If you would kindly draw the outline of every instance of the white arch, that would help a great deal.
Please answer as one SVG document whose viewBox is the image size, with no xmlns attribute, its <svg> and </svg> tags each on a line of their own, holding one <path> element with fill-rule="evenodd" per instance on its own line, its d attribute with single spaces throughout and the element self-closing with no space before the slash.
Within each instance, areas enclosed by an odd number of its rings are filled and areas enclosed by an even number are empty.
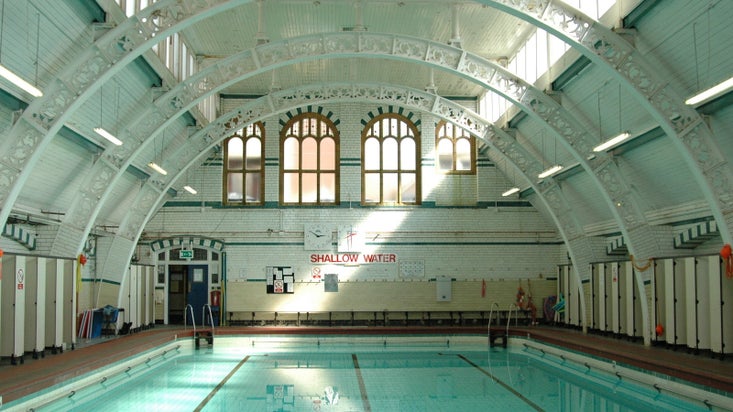
<svg viewBox="0 0 733 412">
<path fill-rule="evenodd" d="M 182 173 L 205 155 L 210 147 L 218 143 L 239 128 L 256 121 L 306 105 L 342 101 L 361 101 L 402 106 L 433 113 L 437 116 L 465 128 L 472 134 L 483 139 L 514 164 L 522 164 L 533 174 L 543 169 L 522 146 L 515 143 L 513 138 L 478 115 L 454 103 L 435 95 L 406 87 L 349 83 L 343 84 L 314 85 L 306 89 L 300 88 L 277 92 L 259 99 L 222 116 L 197 134 L 210 137 L 206 147 L 184 148 L 191 155 L 182 154 L 176 157 L 190 159 L 178 173 Z M 541 191 L 539 186 L 530 179 L 530 183 L 549 212 L 574 261 L 582 260 L 575 249 L 585 246 L 583 242 L 574 241 L 567 236 L 566 229 L 573 220 L 568 206 L 562 199 L 562 194 L 557 184 Z M 145 199 L 145 205 L 131 207 L 127 220 L 135 223 L 120 225 L 120 233 L 135 233 L 132 237 L 138 240 L 146 223 L 154 214 L 165 199 L 165 192 L 179 176 L 172 176 L 168 184 L 158 190 L 148 190 L 146 195 L 139 198 Z M 117 256 L 132 256 L 135 241 L 131 242 L 126 239 L 120 239 L 111 253 Z M 587 328 L 584 296 L 580 294 L 581 314 L 583 329 Z M 115 267 L 104 265 L 104 273 L 113 273 Z M 575 269 L 574 274 L 580 285 L 579 273 Z M 153 194 L 159 196 L 148 206 Z"/>
<path fill-rule="evenodd" d="M 143 142 L 126 158 L 122 157 L 131 149 L 123 146 L 110 148 L 108 156 L 125 159 L 116 167 L 110 163 L 98 162 L 89 177 L 95 181 L 84 187 L 99 188 L 100 192 L 90 192 L 84 207 L 78 206 L 80 218 L 88 219 L 83 234 L 88 233 L 104 201 L 109 197 L 115 182 L 136 154 L 143 151 L 146 143 L 150 141 L 177 117 L 213 93 L 237 81 L 286 65 L 312 59 L 355 56 L 386 57 L 424 64 L 450 71 L 500 93 L 549 126 L 583 167 L 593 177 L 618 225 L 627 236 L 629 248 L 633 250 L 635 237 L 626 230 L 626 222 L 643 223 L 644 217 L 636 212 L 636 208 L 624 209 L 635 215 L 619 215 L 619 208 L 614 206 L 614 200 L 624 199 L 630 191 L 624 190 L 616 165 L 601 153 L 592 164 L 583 152 L 590 152 L 592 145 L 584 139 L 589 133 L 561 106 L 540 90 L 516 77 L 496 64 L 480 57 L 449 46 L 423 39 L 379 33 L 352 33 L 310 35 L 266 44 L 219 61 L 174 87 L 158 99 L 127 128 L 129 135 L 121 135 L 124 139 Z M 566 227 L 573 237 L 582 236 L 582 232 Z M 58 234 L 60 238 L 69 239 L 69 230 Z M 69 221 L 75 219 L 75 209 L 68 214 Z M 613 185 L 604 186 L 603 181 L 614 181 Z M 179 156 L 167 156 L 176 160 L 186 158 Z M 616 192 L 608 193 L 607 187 L 615 188 Z M 165 168 L 171 170 L 176 168 L 168 163 Z M 298 54 L 293 49 L 302 50 Z M 154 137 L 144 140 L 149 135 Z"/>
</svg>

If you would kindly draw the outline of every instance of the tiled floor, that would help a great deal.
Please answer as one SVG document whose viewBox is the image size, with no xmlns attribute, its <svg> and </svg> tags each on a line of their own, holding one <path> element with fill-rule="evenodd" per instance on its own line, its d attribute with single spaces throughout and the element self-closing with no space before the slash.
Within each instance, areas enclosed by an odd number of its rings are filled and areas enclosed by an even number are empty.
<svg viewBox="0 0 733 412">
<path fill-rule="evenodd" d="M 23 364 L 13 365 L 5 358 L 0 365 L 0 392 L 3 404 L 145 350 L 155 347 L 181 336 L 191 336 L 192 331 L 177 327 L 159 326 L 148 330 L 119 337 L 105 337 L 93 340 L 78 342 L 74 350 L 68 350 L 58 354 L 47 353 L 44 358 L 34 359 L 25 356 Z M 694 354 L 683 348 L 675 350 L 670 348 L 653 346 L 649 347 L 622 339 L 582 333 L 576 330 L 538 326 L 513 330 L 512 333 L 538 340 L 666 374 L 728 392 L 733 393 L 733 355 L 723 358 L 706 353 Z M 364 334 L 435 333 L 444 334 L 467 333 L 486 334 L 485 327 L 382 327 L 362 328 L 335 327 L 325 328 L 303 327 L 224 327 L 215 329 L 217 334 Z"/>
</svg>

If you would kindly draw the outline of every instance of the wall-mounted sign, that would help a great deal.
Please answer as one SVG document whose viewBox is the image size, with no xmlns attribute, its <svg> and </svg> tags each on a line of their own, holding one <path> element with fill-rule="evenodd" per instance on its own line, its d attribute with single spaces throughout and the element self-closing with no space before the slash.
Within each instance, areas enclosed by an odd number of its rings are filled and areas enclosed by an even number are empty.
<svg viewBox="0 0 733 412">
<path fill-rule="evenodd" d="M 266 274 L 267 294 L 275 294 L 294 293 L 294 273 L 292 267 L 266 267 L 267 276 Z"/>
<path fill-rule="evenodd" d="M 325 274 L 324 281 L 324 292 L 338 292 L 338 274 Z"/>
<path fill-rule="evenodd" d="M 193 257 L 193 250 L 190 250 L 183 249 L 179 250 L 179 258 L 182 259 L 192 259 Z"/>
<path fill-rule="evenodd" d="M 356 254 L 358 253 L 344 253 L 340 254 L 310 254 L 310 263 L 319 263 L 323 264 L 330 263 L 353 264 L 384 263 L 397 263 L 397 255 L 392 253 Z"/>
<path fill-rule="evenodd" d="M 17 288 L 19 290 L 23 290 L 24 288 L 24 280 L 25 276 L 24 271 L 21 267 L 21 269 L 18 269 L 17 274 L 16 272 Z"/>
</svg>

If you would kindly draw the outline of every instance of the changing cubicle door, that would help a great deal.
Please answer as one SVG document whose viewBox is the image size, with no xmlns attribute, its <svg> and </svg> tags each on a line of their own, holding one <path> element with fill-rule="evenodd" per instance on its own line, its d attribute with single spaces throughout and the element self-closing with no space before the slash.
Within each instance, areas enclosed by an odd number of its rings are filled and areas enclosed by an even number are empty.
<svg viewBox="0 0 733 412">
<path fill-rule="evenodd" d="M 25 349 L 25 316 L 26 270 L 26 256 L 3 254 L 2 259 L 2 294 L 1 301 L 11 310 L 4 310 L 0 316 L 0 328 L 2 334 L 0 342 L 0 355 L 10 357 L 11 363 L 22 362 Z"/>
<path fill-rule="evenodd" d="M 45 280 L 46 285 L 45 296 L 45 348 L 50 349 L 54 353 L 61 348 L 63 340 L 63 293 L 64 289 L 63 285 L 64 261 L 60 259 L 53 259 L 46 263 Z"/>
<path fill-rule="evenodd" d="M 699 350 L 707 350 L 711 348 L 711 320 L 710 277 L 715 275 L 711 273 L 710 263 L 707 257 L 701 257 L 697 258 L 689 258 L 687 262 L 686 271 L 686 297 L 688 321 L 687 326 L 687 344 L 690 349 Z M 717 265 L 714 261 L 712 271 L 717 271 Z"/>
<path fill-rule="evenodd" d="M 139 280 L 139 291 L 140 323 L 143 328 L 147 327 L 149 323 L 148 314 L 148 303 L 147 298 L 148 290 L 147 285 L 148 285 L 147 281 L 148 277 L 147 266 L 138 266 Z"/>
<path fill-rule="evenodd" d="M 730 280 L 725 278 L 725 262 L 717 255 L 712 256 L 708 256 L 704 258 L 707 262 L 708 280 L 709 284 L 708 288 L 709 304 L 710 336 L 710 350 L 714 353 L 722 355 L 733 352 L 733 317 L 733 311 L 729 310 L 731 303 L 733 303 L 733 288 L 729 287 Z"/>
<path fill-rule="evenodd" d="M 613 332 L 613 307 L 614 309 L 612 293 L 613 285 L 613 276 L 612 263 L 606 263 L 604 266 L 604 293 L 603 298 L 605 303 L 604 306 L 604 331 L 609 333 Z"/>
<path fill-rule="evenodd" d="M 665 340 L 667 344 L 673 345 L 677 343 L 677 337 L 678 333 L 677 328 L 678 323 L 676 317 L 677 313 L 676 306 L 677 306 L 675 274 L 678 265 L 675 259 L 666 259 L 662 262 L 664 269 L 664 297 L 665 317 L 663 326 L 665 330 Z"/>
<path fill-rule="evenodd" d="M 77 330 L 76 329 L 76 293 L 76 275 L 75 277 L 77 263 L 76 259 L 63 259 L 62 285 L 57 285 L 63 289 L 62 300 L 63 315 L 60 321 L 62 336 L 62 348 L 68 345 L 73 349 L 76 343 Z"/>
<path fill-rule="evenodd" d="M 687 308 L 685 290 L 686 282 L 685 278 L 686 274 L 686 269 L 689 265 L 689 258 L 675 258 L 671 275 L 671 279 L 668 278 L 670 284 L 668 290 L 668 298 L 670 301 L 670 318 L 668 318 L 669 334 L 667 338 L 667 342 L 673 345 L 686 345 L 687 335 L 687 316 L 686 312 Z M 694 267 L 694 257 L 692 263 Z"/>
<path fill-rule="evenodd" d="M 0 356 L 9 357 L 13 355 L 15 336 L 15 313 L 14 309 L 15 297 L 15 273 L 16 263 L 15 256 L 6 253 L 1 257 L 2 263 L 1 294 L 0 300 L 9 310 L 0 310 Z"/>
<path fill-rule="evenodd" d="M 611 311 L 610 316 L 611 332 L 617 335 L 621 333 L 621 296 L 619 288 L 619 267 L 617 262 L 613 262 L 608 265 L 610 269 L 611 280 L 610 287 L 610 303 Z"/>
<path fill-rule="evenodd" d="M 128 285 L 128 296 L 129 320 L 132 329 L 135 330 L 140 327 L 139 312 L 139 295 L 138 297 L 139 288 L 138 284 L 139 280 L 138 266 L 132 266 L 129 268 Z"/>
<path fill-rule="evenodd" d="M 147 324 L 151 326 L 155 324 L 155 282 L 157 274 L 155 266 L 147 266 L 146 289 L 147 290 L 146 297 L 146 311 L 147 315 L 146 316 Z"/>
<path fill-rule="evenodd" d="M 24 344 L 24 352 L 33 354 L 33 358 L 38 358 L 39 355 L 43 356 L 45 328 L 45 281 L 46 259 L 42 258 L 30 256 L 26 258 L 25 293 L 25 310 L 24 327 L 25 331 Z"/>
<path fill-rule="evenodd" d="M 598 312 L 597 317 L 597 326 L 598 330 L 605 332 L 607 323 L 606 316 L 607 316 L 606 297 L 606 266 L 603 262 L 596 265 L 598 274 L 596 296 Z"/>
<path fill-rule="evenodd" d="M 35 341 L 34 354 L 40 353 L 41 357 L 45 357 L 45 333 L 46 329 L 45 325 L 46 321 L 46 307 L 47 303 L 45 299 L 46 295 L 46 274 L 49 261 L 53 262 L 53 259 L 42 258 L 38 258 L 37 275 L 36 314 L 37 318 L 35 336 Z"/>
<path fill-rule="evenodd" d="M 627 280 L 626 286 L 627 306 L 627 335 L 634 338 L 643 337 L 643 319 L 641 307 L 641 303 L 642 296 L 640 296 L 637 280 L 638 273 L 635 272 L 632 261 L 624 262 L 625 273 Z"/>
<path fill-rule="evenodd" d="M 593 264 L 591 268 L 591 302 L 590 300 L 591 309 L 590 328 L 594 330 L 600 330 L 600 299 L 599 286 L 602 279 L 601 276 L 602 268 L 600 268 L 601 264 Z"/>
<path fill-rule="evenodd" d="M 628 336 L 630 332 L 631 325 L 629 323 L 630 301 L 630 297 L 628 293 L 629 289 L 630 279 L 627 268 L 624 262 L 617 262 L 615 265 L 617 269 L 616 281 L 618 294 L 617 296 L 618 304 L 618 328 L 615 332 L 619 335 Z"/>
<path fill-rule="evenodd" d="M 37 301 L 36 297 L 37 293 L 38 257 L 28 256 L 26 259 L 25 286 L 24 284 L 25 295 L 24 320 L 24 345 L 23 352 L 34 352 L 35 343 L 36 321 L 37 323 L 36 305 Z"/>
<path fill-rule="evenodd" d="M 730 309 L 733 307 L 733 286 L 732 288 L 733 279 L 728 278 L 726 274 L 726 263 L 720 258 L 719 265 L 718 289 L 720 293 L 721 331 L 720 332 L 722 340 L 722 349 L 721 353 L 726 354 L 733 353 L 733 310 Z M 711 287 L 711 291 L 715 288 Z"/>
<path fill-rule="evenodd" d="M 665 332 L 666 334 L 666 296 L 665 292 L 666 288 L 665 281 L 666 277 L 665 272 L 667 266 L 664 260 L 659 260 L 654 262 L 653 266 L 652 285 L 652 305 L 651 312 L 652 326 L 652 341 L 659 343 L 666 341 Z"/>
</svg>

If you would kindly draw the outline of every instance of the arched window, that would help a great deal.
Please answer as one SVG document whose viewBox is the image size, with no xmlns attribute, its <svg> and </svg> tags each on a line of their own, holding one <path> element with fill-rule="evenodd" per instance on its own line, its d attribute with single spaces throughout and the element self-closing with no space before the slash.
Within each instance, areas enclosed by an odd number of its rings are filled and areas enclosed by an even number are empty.
<svg viewBox="0 0 733 412">
<path fill-rule="evenodd" d="M 264 124 L 257 122 L 244 127 L 224 141 L 224 197 L 223 204 L 228 205 L 264 205 Z"/>
<path fill-rule="evenodd" d="M 448 174 L 476 174 L 475 138 L 469 134 L 466 130 L 447 121 L 440 121 L 436 127 L 435 140 L 436 166 L 439 171 Z"/>
<path fill-rule="evenodd" d="M 403 116 L 391 113 L 386 113 L 375 117 L 366 125 L 362 133 L 362 204 L 367 205 L 415 205 L 421 203 L 420 179 L 420 148 L 419 133 L 416 127 L 410 120 Z"/>
<path fill-rule="evenodd" d="M 280 159 L 280 202 L 284 205 L 334 205 L 339 203 L 339 170 L 338 166 L 339 140 L 338 131 L 333 122 L 326 117 L 318 113 L 308 112 L 293 117 L 284 126 L 281 132 Z"/>
</svg>

